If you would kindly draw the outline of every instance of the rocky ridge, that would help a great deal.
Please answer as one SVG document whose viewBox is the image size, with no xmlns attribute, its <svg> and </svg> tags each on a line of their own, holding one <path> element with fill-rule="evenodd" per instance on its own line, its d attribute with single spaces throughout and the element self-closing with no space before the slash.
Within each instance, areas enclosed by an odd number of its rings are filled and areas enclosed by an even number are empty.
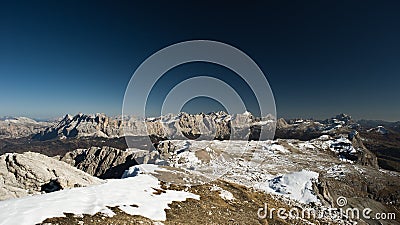
<svg viewBox="0 0 400 225">
<path fill-rule="evenodd" d="M 170 114 L 161 117 L 141 119 L 136 117 L 112 118 L 103 114 L 89 115 L 79 114 L 74 116 L 66 115 L 61 121 L 54 125 L 35 135 L 33 138 L 37 140 L 49 140 L 57 138 L 61 139 L 78 137 L 96 137 L 115 138 L 125 136 L 150 136 L 156 141 L 164 139 L 213 139 L 224 140 L 229 139 L 252 140 L 259 139 L 261 129 L 266 130 L 262 134 L 264 139 L 272 139 L 274 135 L 275 119 L 270 116 L 263 118 L 257 118 L 248 112 L 242 114 L 230 115 L 224 112 L 211 113 L 207 114 L 202 113 L 193 115 L 182 112 L 177 115 Z"/>
<path fill-rule="evenodd" d="M 49 140 L 57 138 L 62 139 L 68 138 L 83 137 L 97 137 L 114 138 L 124 136 L 124 126 L 129 131 L 128 135 L 136 136 L 145 135 L 145 126 L 137 119 L 133 117 L 128 119 L 124 120 L 118 117 L 114 118 L 109 117 L 104 114 L 98 113 L 94 115 L 86 115 L 81 113 L 74 116 L 67 115 L 57 123 L 52 126 L 47 128 L 34 136 L 33 139 L 40 140 Z"/>
</svg>

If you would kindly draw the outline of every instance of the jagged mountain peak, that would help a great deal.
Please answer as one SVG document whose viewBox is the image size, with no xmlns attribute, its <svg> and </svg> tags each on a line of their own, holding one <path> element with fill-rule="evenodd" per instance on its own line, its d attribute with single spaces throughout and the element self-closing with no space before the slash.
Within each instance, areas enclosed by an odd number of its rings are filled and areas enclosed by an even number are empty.
<svg viewBox="0 0 400 225">
<path fill-rule="evenodd" d="M 112 138 L 126 136 L 140 136 L 153 135 L 162 139 L 169 138 L 197 137 L 200 135 L 210 138 L 225 139 L 229 137 L 232 129 L 237 128 L 236 131 L 241 130 L 236 138 L 245 139 L 254 131 L 250 130 L 250 126 L 258 126 L 258 131 L 264 126 L 269 126 L 271 131 L 274 126 L 275 120 L 270 120 L 263 121 L 264 118 L 256 118 L 249 112 L 245 112 L 241 114 L 230 115 L 223 111 L 206 114 L 202 113 L 196 114 L 191 114 L 184 112 L 177 114 L 168 114 L 164 116 L 156 117 L 149 117 L 144 120 L 140 118 L 130 117 L 119 117 L 113 118 L 101 113 L 87 115 L 80 113 L 74 116 L 67 115 L 55 125 L 36 135 L 34 138 L 40 140 L 46 140 L 56 138 L 60 138 L 87 137 L 85 136 Z M 269 138 L 274 138 L 272 133 Z"/>
</svg>

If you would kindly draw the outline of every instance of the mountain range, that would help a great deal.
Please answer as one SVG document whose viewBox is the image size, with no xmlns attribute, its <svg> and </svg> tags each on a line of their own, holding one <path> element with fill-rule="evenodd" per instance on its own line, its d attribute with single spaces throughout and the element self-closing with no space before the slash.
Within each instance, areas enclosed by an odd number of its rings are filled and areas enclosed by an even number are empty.
<svg viewBox="0 0 400 225">
<path fill-rule="evenodd" d="M 325 120 L 295 119 L 258 118 L 249 113 L 229 115 L 223 111 L 206 114 L 182 114 L 143 119 L 135 117 L 109 117 L 103 114 L 66 116 L 55 122 L 39 122 L 26 118 L 8 118 L 0 121 L 0 129 L 3 134 L 0 138 L 0 196 L 4 201 L 0 201 L 0 218 L 8 224 L 21 224 L 16 218 L 22 215 L 26 224 L 48 223 L 57 224 L 91 224 L 95 221 L 117 224 L 121 221 L 136 223 L 183 223 L 184 218 L 192 220 L 194 214 L 198 217 L 198 224 L 226 221 L 233 218 L 239 223 L 300 224 L 306 222 L 295 218 L 287 221 L 274 218 L 261 219 L 254 216 L 267 198 L 269 204 L 286 208 L 295 207 L 301 209 L 309 207 L 320 210 L 326 207 L 338 207 L 336 200 L 342 196 L 346 196 L 349 206 L 363 208 L 366 204 L 374 211 L 396 212 L 400 202 L 400 142 L 400 136 L 396 129 L 397 123 L 382 123 L 355 121 L 349 115 L 341 114 Z M 334 215 L 308 219 L 306 223 L 320 223 L 324 222 L 343 224 L 355 222 L 350 218 Z M 361 224 L 385 224 L 385 220 L 369 220 L 364 218 L 356 221 Z M 43 201 L 53 206 L 50 210 L 44 210 Z M 267 140 L 262 140 L 261 130 L 267 131 Z M 396 219 L 390 224 L 400 224 Z"/>
</svg>

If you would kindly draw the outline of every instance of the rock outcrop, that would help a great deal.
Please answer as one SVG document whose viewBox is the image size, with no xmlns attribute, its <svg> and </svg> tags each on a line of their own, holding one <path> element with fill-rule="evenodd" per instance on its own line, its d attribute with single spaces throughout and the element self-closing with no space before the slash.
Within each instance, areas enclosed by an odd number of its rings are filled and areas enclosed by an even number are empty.
<svg viewBox="0 0 400 225">
<path fill-rule="evenodd" d="M 351 140 L 353 147 L 359 150 L 358 153 L 358 158 L 357 162 L 363 165 L 375 167 L 373 168 L 379 168 L 378 163 L 378 161 L 376 155 L 372 153 L 369 149 L 367 149 L 363 143 L 361 138 L 358 132 L 356 131 L 351 131 L 349 135 L 349 139 Z"/>
<path fill-rule="evenodd" d="M 22 154 L 12 153 L 7 153 L 0 156 L 0 200 L 21 197 L 31 194 L 35 194 L 43 192 L 50 192 L 62 189 L 85 186 L 103 183 L 100 179 L 91 176 L 65 163 L 38 153 L 27 152 Z"/>
<path fill-rule="evenodd" d="M 286 128 L 288 125 L 288 124 L 285 119 L 281 118 L 280 117 L 277 121 L 276 127 L 280 129 L 282 128 Z"/>
<path fill-rule="evenodd" d="M 126 151 L 115 148 L 105 146 L 101 148 L 97 147 L 92 147 L 88 149 L 78 149 L 71 152 L 66 153 L 60 160 L 63 161 L 91 175 L 104 179 L 117 178 L 121 178 L 125 170 L 129 169 L 129 167 L 139 164 L 154 163 L 156 158 L 158 154 L 156 151 L 151 152 L 144 150 L 134 149 L 126 150 Z"/>
</svg>

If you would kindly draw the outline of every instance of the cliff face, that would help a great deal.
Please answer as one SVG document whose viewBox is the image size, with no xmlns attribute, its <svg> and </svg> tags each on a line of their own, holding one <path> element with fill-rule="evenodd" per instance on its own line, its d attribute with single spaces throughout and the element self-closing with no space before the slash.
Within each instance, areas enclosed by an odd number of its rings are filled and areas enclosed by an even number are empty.
<svg viewBox="0 0 400 225">
<path fill-rule="evenodd" d="M 379 168 L 378 161 L 376 155 L 372 153 L 369 149 L 367 149 L 363 143 L 361 138 L 358 132 L 354 131 L 353 130 L 350 134 L 349 132 L 349 138 L 351 141 L 353 146 L 362 151 L 359 151 L 358 160 L 356 161 L 362 165 L 371 166 L 375 168 Z"/>
<path fill-rule="evenodd" d="M 101 148 L 97 147 L 92 147 L 88 149 L 79 149 L 66 153 L 60 160 L 63 161 L 91 175 L 104 179 L 117 178 L 121 178 L 121 177 L 125 170 L 129 169 L 129 167 L 139 164 L 146 163 L 154 163 L 155 157 L 156 152 L 150 152 L 142 150 L 130 150 L 126 151 L 115 148 L 105 146 Z"/>
</svg>

